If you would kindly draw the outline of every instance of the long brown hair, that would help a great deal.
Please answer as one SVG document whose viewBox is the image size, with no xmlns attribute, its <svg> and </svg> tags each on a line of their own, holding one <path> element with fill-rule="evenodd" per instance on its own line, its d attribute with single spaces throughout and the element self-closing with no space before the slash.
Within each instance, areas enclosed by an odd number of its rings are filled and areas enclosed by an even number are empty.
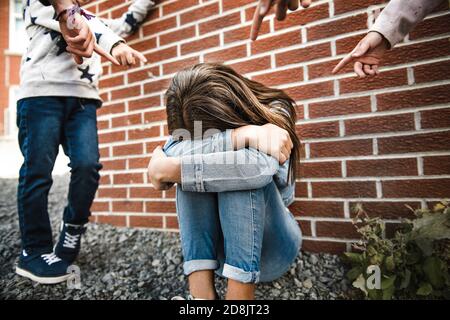
<svg viewBox="0 0 450 320">
<path fill-rule="evenodd" d="M 201 121 L 203 132 L 212 129 L 218 129 L 222 131 L 236 128 L 251 124 L 260 125 L 271 123 L 288 131 L 293 143 L 293 149 L 291 153 L 289 173 L 290 178 L 295 178 L 297 165 L 299 161 L 301 144 L 295 130 L 296 114 L 296 103 L 284 91 L 267 87 L 260 83 L 243 77 L 231 68 L 221 64 L 201 63 L 178 72 L 172 80 L 166 94 L 166 107 L 169 133 L 171 134 L 178 129 L 186 129 L 193 135 L 194 121 Z"/>
</svg>

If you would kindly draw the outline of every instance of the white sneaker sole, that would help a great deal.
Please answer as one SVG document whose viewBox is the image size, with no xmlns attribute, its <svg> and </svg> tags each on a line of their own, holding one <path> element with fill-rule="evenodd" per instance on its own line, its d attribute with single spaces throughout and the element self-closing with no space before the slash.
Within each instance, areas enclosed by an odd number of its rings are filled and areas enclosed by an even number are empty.
<svg viewBox="0 0 450 320">
<path fill-rule="evenodd" d="M 16 267 L 16 274 L 30 279 L 41 284 L 55 284 L 60 283 L 65 281 L 69 278 L 71 274 L 67 274 L 62 276 L 56 277 L 40 277 L 35 275 L 30 272 L 18 267 Z"/>
</svg>

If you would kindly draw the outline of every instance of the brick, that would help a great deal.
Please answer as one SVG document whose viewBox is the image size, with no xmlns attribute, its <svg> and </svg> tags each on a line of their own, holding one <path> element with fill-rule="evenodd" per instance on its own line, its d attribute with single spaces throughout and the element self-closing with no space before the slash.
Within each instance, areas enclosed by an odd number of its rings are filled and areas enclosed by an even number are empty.
<svg viewBox="0 0 450 320">
<path fill-rule="evenodd" d="M 180 0 L 166 4 L 163 4 L 162 9 L 163 11 L 163 15 L 168 15 L 175 12 L 187 9 L 187 8 L 192 7 L 198 4 L 200 2 L 197 0 Z"/>
<path fill-rule="evenodd" d="M 274 29 L 277 31 L 286 28 L 293 27 L 297 27 L 329 17 L 329 5 L 327 3 L 320 5 L 311 7 L 306 10 L 299 10 L 292 12 L 288 14 L 285 20 L 281 21 L 274 19 Z"/>
<path fill-rule="evenodd" d="M 103 173 L 100 178 L 100 184 L 103 185 L 107 185 L 111 184 L 110 176 L 109 175 L 105 175 Z"/>
<path fill-rule="evenodd" d="M 242 74 L 269 69 L 270 67 L 270 57 L 268 56 L 263 56 L 265 57 L 256 58 L 249 60 L 237 63 L 231 64 L 230 67 L 231 67 L 237 72 Z"/>
<path fill-rule="evenodd" d="M 174 213 L 176 212 L 176 208 L 175 203 L 174 201 L 147 201 L 145 204 L 145 212 L 152 213 Z"/>
<path fill-rule="evenodd" d="M 294 68 L 285 70 L 272 72 L 252 77 L 252 80 L 262 83 L 267 86 L 275 86 L 294 82 L 298 82 L 303 81 L 303 67 Z"/>
<path fill-rule="evenodd" d="M 255 2 L 252 0 L 222 0 L 222 5 L 223 11 L 231 10 L 232 9 L 239 8 L 243 6 Z"/>
<path fill-rule="evenodd" d="M 157 38 L 155 35 L 154 37 L 143 40 L 138 39 L 138 41 L 132 41 L 134 42 L 130 43 L 131 40 L 127 39 L 129 43 L 130 46 L 134 49 L 141 52 L 147 51 L 153 49 L 155 49 L 157 46 Z"/>
<path fill-rule="evenodd" d="M 310 118 L 318 118 L 330 116 L 337 116 L 350 114 L 367 113 L 371 111 L 371 106 L 370 97 L 359 97 L 357 98 L 344 99 L 321 102 L 313 103 L 309 104 L 309 114 Z"/>
<path fill-rule="evenodd" d="M 199 31 L 201 35 L 204 34 L 215 31 L 220 30 L 233 25 L 239 24 L 241 19 L 239 11 L 238 12 L 226 15 L 222 15 L 217 18 L 210 20 L 207 21 L 199 24 Z"/>
<path fill-rule="evenodd" d="M 360 204 L 363 208 L 366 213 L 371 217 L 380 217 L 384 219 L 390 219 L 411 218 L 415 217 L 413 213 L 406 205 L 408 205 L 415 209 L 421 206 L 420 202 L 406 202 L 378 201 L 373 202 L 350 202 L 350 212 L 352 218 L 356 216 L 356 213 L 354 209 L 355 205 Z"/>
<path fill-rule="evenodd" d="M 134 227 L 155 228 L 162 228 L 163 226 L 163 218 L 160 216 L 151 216 L 153 217 L 145 216 L 130 216 L 129 218 L 130 223 L 130 227 Z"/>
<path fill-rule="evenodd" d="M 160 35 L 160 45 L 165 45 L 183 40 L 191 38 L 195 36 L 195 26 L 191 26 L 189 27 L 177 29 L 175 31 L 168 33 Z"/>
<path fill-rule="evenodd" d="M 118 127 L 132 125 L 140 124 L 142 123 L 140 114 L 133 114 L 129 115 L 112 118 L 112 127 L 116 128 Z"/>
<path fill-rule="evenodd" d="M 166 91 L 169 86 L 171 79 L 160 79 L 162 80 L 157 80 L 149 82 L 144 85 L 144 90 L 145 94 L 158 93 L 156 92 Z"/>
<path fill-rule="evenodd" d="M 335 137 L 339 136 L 339 123 L 336 121 L 332 121 L 328 122 L 310 123 L 305 124 L 301 124 L 297 126 L 297 133 L 302 140 L 307 139 L 324 138 L 331 137 Z"/>
<path fill-rule="evenodd" d="M 125 139 L 125 131 L 118 131 L 114 132 L 104 133 L 99 134 L 99 142 L 100 144 L 107 143 L 122 141 L 126 140 Z"/>
<path fill-rule="evenodd" d="M 145 56 L 151 63 L 155 63 L 169 59 L 173 58 L 177 56 L 177 46 L 173 46 L 168 48 L 158 50 L 145 55 Z"/>
<path fill-rule="evenodd" d="M 446 198 L 449 196 L 450 184 L 450 179 L 447 178 L 443 179 L 431 179 L 409 180 L 387 181 L 382 181 L 382 188 L 384 197 L 393 198 Z"/>
<path fill-rule="evenodd" d="M 237 59 L 242 58 L 247 56 L 247 50 L 245 45 L 238 45 L 240 46 L 235 46 L 230 48 L 218 50 L 210 53 L 205 54 L 204 59 L 205 62 L 225 62 L 229 60 Z"/>
<path fill-rule="evenodd" d="M 161 198 L 162 196 L 162 192 L 154 189 L 149 186 L 145 186 L 147 187 L 134 187 L 130 188 L 130 198 Z"/>
<path fill-rule="evenodd" d="M 346 244 L 342 242 L 330 241 L 324 241 L 308 240 L 304 239 L 302 243 L 302 249 L 307 252 L 315 252 L 313 253 L 325 252 L 335 254 L 341 254 L 346 251 Z"/>
<path fill-rule="evenodd" d="M 375 182 L 371 181 L 343 181 L 339 182 L 312 182 L 312 189 L 313 197 L 319 198 L 324 197 L 341 198 L 376 197 L 376 191 Z"/>
<path fill-rule="evenodd" d="M 160 130 L 159 126 L 154 126 L 154 127 L 142 129 L 138 129 L 130 130 L 128 133 L 128 139 L 131 140 L 140 139 L 144 139 L 156 137 L 160 135 Z"/>
<path fill-rule="evenodd" d="M 91 206 L 91 211 L 98 212 L 108 212 L 109 210 L 109 202 L 101 201 L 94 201 L 92 205 Z"/>
<path fill-rule="evenodd" d="M 97 122 L 97 126 L 99 130 L 109 129 L 109 120 L 98 120 Z M 98 110 L 97 112 L 99 112 Z"/>
<path fill-rule="evenodd" d="M 122 89 L 116 90 L 114 90 L 111 92 L 112 96 L 112 100 L 116 100 L 120 99 L 127 98 L 135 96 L 139 96 L 141 91 L 140 86 L 134 86 L 132 87 L 127 87 Z"/>
<path fill-rule="evenodd" d="M 143 202 L 141 201 L 113 201 L 112 203 L 113 211 L 116 212 L 143 212 Z"/>
<path fill-rule="evenodd" d="M 407 78 L 407 74 L 406 69 L 397 70 L 381 72 L 377 77 L 373 77 L 360 79 L 361 78 L 356 78 L 356 75 L 353 77 L 341 79 L 339 82 L 340 86 L 340 93 L 347 93 L 380 89 L 389 87 L 393 87 L 400 86 L 408 84 Z"/>
<path fill-rule="evenodd" d="M 354 0 L 350 1 L 346 0 L 334 0 L 334 4 L 335 14 L 341 14 L 343 13 L 352 11 L 365 9 L 372 5 L 381 4 L 387 2 L 384 0 Z"/>
<path fill-rule="evenodd" d="M 187 43 L 183 43 L 181 46 L 181 54 L 184 55 L 190 53 L 199 51 L 210 48 L 219 46 L 220 42 L 219 39 L 219 35 L 215 35 L 195 40 Z"/>
<path fill-rule="evenodd" d="M 224 32 L 224 43 L 227 44 L 238 41 L 245 41 L 249 39 L 250 37 L 250 26 L 243 26 L 245 27 L 241 27 L 227 31 Z M 269 21 L 264 21 L 261 26 L 259 33 L 259 35 L 261 35 L 266 34 L 270 32 L 270 28 Z"/>
<path fill-rule="evenodd" d="M 297 101 L 322 97 L 325 97 L 334 95 L 334 86 L 332 81 L 327 81 L 325 82 L 316 83 L 310 84 L 303 84 L 298 86 L 292 87 L 285 89 L 286 93 L 292 98 Z"/>
<path fill-rule="evenodd" d="M 450 102 L 450 85 L 444 85 L 440 86 L 435 86 L 433 87 L 403 91 L 381 94 L 377 95 L 377 107 L 379 111 L 383 111 L 407 108 L 414 108 L 437 104 L 442 104 Z"/>
<path fill-rule="evenodd" d="M 143 26 L 142 28 L 144 36 L 147 36 L 159 33 L 176 27 L 177 26 L 176 17 L 170 17 L 168 18 L 159 20 L 148 24 Z"/>
<path fill-rule="evenodd" d="M 289 208 L 292 213 L 296 216 L 319 217 L 344 217 L 343 202 L 331 201 L 309 201 L 302 200 L 298 201 L 295 201 Z"/>
<path fill-rule="evenodd" d="M 161 110 L 151 111 L 144 113 L 144 119 L 145 123 L 148 123 L 153 122 L 166 120 L 166 110 L 164 109 Z"/>
<path fill-rule="evenodd" d="M 414 77 L 416 83 L 421 83 L 434 81 L 447 80 L 450 74 L 450 60 L 446 61 L 421 65 L 414 67 Z"/>
<path fill-rule="evenodd" d="M 423 129 L 434 128 L 450 128 L 450 108 L 446 108 L 444 109 L 426 110 L 421 112 L 421 128 Z"/>
<path fill-rule="evenodd" d="M 302 178 L 318 178 L 337 177 L 342 177 L 341 170 L 341 162 L 335 161 L 326 162 L 315 162 L 301 163 L 299 166 L 299 176 L 302 180 Z"/>
<path fill-rule="evenodd" d="M 446 175 L 450 174 L 450 156 L 432 156 L 428 157 L 424 157 L 423 160 L 424 174 L 427 175 Z"/>
<path fill-rule="evenodd" d="M 112 77 L 106 79 L 102 78 L 99 83 L 100 87 L 108 87 L 119 86 L 124 84 L 124 79 L 122 75 L 118 76 Z"/>
<path fill-rule="evenodd" d="M 275 54 L 276 62 L 276 66 L 283 66 L 291 64 L 304 62 L 327 57 L 331 56 L 331 52 L 330 43 L 321 44 L 310 46 L 304 48 L 296 49 Z"/>
<path fill-rule="evenodd" d="M 113 114 L 117 113 L 121 113 L 125 112 L 125 104 L 123 103 L 119 103 L 115 104 L 104 105 L 99 109 L 97 109 L 97 114 L 100 115 Z"/>
<path fill-rule="evenodd" d="M 415 127 L 414 122 L 414 115 L 411 113 L 407 114 L 400 114 L 396 115 L 382 116 L 366 118 L 361 118 L 348 120 L 344 121 L 345 125 L 345 135 L 356 135 L 376 133 L 408 131 L 414 130 Z"/>
<path fill-rule="evenodd" d="M 159 72 L 159 67 L 149 67 L 151 68 L 147 68 L 133 72 L 128 73 L 128 84 L 132 83 L 146 80 L 160 75 Z"/>
<path fill-rule="evenodd" d="M 181 59 L 183 60 L 178 60 L 174 62 L 167 63 L 163 65 L 163 72 L 165 75 L 175 73 L 185 68 L 195 65 L 199 63 L 199 57 L 189 57 L 191 58 Z"/>
<path fill-rule="evenodd" d="M 141 173 L 125 173 L 121 174 L 114 174 L 113 178 L 114 184 L 138 184 L 143 183 L 143 174 Z"/>
<path fill-rule="evenodd" d="M 329 142 L 310 143 L 310 154 L 312 158 L 325 157 L 340 157 L 355 156 L 372 155 L 372 146 L 373 144 L 371 139 L 364 139 L 362 140 L 357 139 L 353 140 Z"/>
<path fill-rule="evenodd" d="M 117 215 L 111 216 L 112 215 L 107 216 L 103 215 L 96 215 L 96 222 L 99 223 L 108 224 L 116 226 L 126 226 L 126 216 Z"/>
<path fill-rule="evenodd" d="M 387 176 L 410 176 L 417 175 L 417 162 L 415 158 L 403 158 L 399 159 L 388 159 L 366 160 L 350 160 L 346 162 L 347 170 L 347 177 L 367 177 L 372 176 L 376 177 Z"/>
<path fill-rule="evenodd" d="M 165 144 L 164 143 L 163 141 L 156 141 L 152 142 L 148 142 L 146 145 L 146 150 L 149 152 L 153 152 L 154 149 L 159 146 L 161 147 Z"/>
<path fill-rule="evenodd" d="M 413 152 L 442 151 L 450 151 L 450 130 L 442 132 L 419 134 L 405 136 L 401 136 L 381 138 L 378 139 L 379 154 L 392 154 Z"/>
<path fill-rule="evenodd" d="M 307 184 L 308 183 L 302 182 L 296 182 L 295 192 L 295 196 L 300 197 L 304 197 L 304 198 L 308 197 Z"/>
<path fill-rule="evenodd" d="M 299 220 L 297 221 L 302 232 L 302 235 L 305 236 L 310 236 L 312 235 L 311 226 L 311 222 L 308 220 Z"/>
<path fill-rule="evenodd" d="M 119 5 L 123 4 L 123 0 L 108 0 L 110 1 L 106 2 L 99 3 L 99 11 L 104 11 L 113 7 L 115 7 Z"/>
<path fill-rule="evenodd" d="M 102 161 L 103 169 L 103 170 L 107 171 L 112 170 L 122 170 L 126 169 L 126 160 L 122 159 L 118 160 L 106 160 Z"/>
<path fill-rule="evenodd" d="M 441 34 L 450 33 L 450 14 L 444 15 L 424 20 L 417 25 L 409 34 L 409 39 L 414 40 L 421 38 L 439 35 Z"/>
<path fill-rule="evenodd" d="M 154 107 L 157 107 L 161 105 L 161 100 L 159 95 L 157 96 L 153 96 L 129 101 L 128 104 L 129 111 L 133 111 L 143 109 Z"/>
<path fill-rule="evenodd" d="M 138 169 L 147 168 L 150 160 L 150 157 L 146 156 L 147 157 L 131 158 L 127 159 L 129 169 Z"/>
<path fill-rule="evenodd" d="M 322 24 L 310 27 L 307 30 L 307 35 L 308 41 L 318 40 L 319 39 L 331 37 L 346 33 L 353 32 L 367 28 L 367 13 L 357 15 Z"/>
<path fill-rule="evenodd" d="M 387 52 L 383 58 L 384 64 L 389 65 L 400 64 L 423 60 L 441 57 L 443 52 L 450 52 L 450 41 L 447 39 L 439 39 L 437 40 L 429 41 L 413 44 L 409 44 L 397 47 L 394 47 L 394 49 Z"/>
<path fill-rule="evenodd" d="M 178 220 L 176 216 L 167 216 L 165 217 L 166 223 L 166 227 L 169 229 L 179 229 L 179 227 Z"/>
<path fill-rule="evenodd" d="M 127 194 L 127 192 L 126 188 L 100 188 L 98 191 L 98 197 L 103 198 L 126 198 Z"/>
<path fill-rule="evenodd" d="M 130 144 L 118 146 L 114 146 L 113 149 L 113 156 L 125 156 L 138 154 L 142 154 L 143 152 L 143 144 L 141 143 L 137 143 L 133 144 Z"/>
<path fill-rule="evenodd" d="M 352 239 L 358 239 L 360 236 L 356 230 L 356 226 L 349 222 L 322 221 L 316 221 L 316 233 L 318 237 L 334 237 Z"/>
<path fill-rule="evenodd" d="M 200 7 L 186 12 L 180 15 L 180 20 L 181 24 L 184 24 L 200 20 L 200 19 L 216 15 L 219 13 L 219 7 L 218 3 L 212 3 L 212 4 Z"/>
<path fill-rule="evenodd" d="M 301 32 L 297 30 L 273 36 L 262 39 L 258 39 L 258 40 L 251 43 L 251 50 L 252 54 L 256 54 L 269 51 L 280 48 L 283 48 L 295 45 L 301 43 Z"/>
</svg>

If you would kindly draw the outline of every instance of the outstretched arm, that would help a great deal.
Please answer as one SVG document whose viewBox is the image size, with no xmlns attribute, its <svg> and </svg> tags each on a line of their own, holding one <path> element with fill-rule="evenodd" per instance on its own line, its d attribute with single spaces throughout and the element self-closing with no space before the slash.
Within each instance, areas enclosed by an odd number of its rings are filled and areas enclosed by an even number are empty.
<svg viewBox="0 0 450 320">
<path fill-rule="evenodd" d="M 262 126 L 248 126 L 219 133 L 205 139 L 194 141 L 190 140 L 182 141 L 176 141 L 169 139 L 164 148 L 165 153 L 160 149 L 156 148 L 149 166 L 149 177 L 155 187 L 164 189 L 170 187 L 174 183 L 181 183 L 183 190 L 201 192 L 217 192 L 233 190 L 242 190 L 258 188 L 264 186 L 272 180 L 272 176 L 278 171 L 279 165 L 277 159 L 267 154 L 283 155 L 281 163 L 287 164 L 286 160 L 289 156 L 292 145 L 288 134 L 284 130 L 273 125 L 269 124 Z"/>
<path fill-rule="evenodd" d="M 378 17 L 369 32 L 356 46 L 349 54 L 345 56 L 333 70 L 333 74 L 339 72 L 349 63 L 353 63 L 355 73 L 361 78 L 378 74 L 378 69 L 381 61 L 386 51 L 393 47 L 399 42 L 443 0 L 391 0 Z"/>
<path fill-rule="evenodd" d="M 114 19 L 101 19 L 111 30 L 122 38 L 126 38 L 130 36 L 137 31 L 139 27 L 144 21 L 149 11 L 154 5 L 154 1 L 148 0 L 135 0 L 130 6 L 126 12 L 120 18 Z"/>
</svg>

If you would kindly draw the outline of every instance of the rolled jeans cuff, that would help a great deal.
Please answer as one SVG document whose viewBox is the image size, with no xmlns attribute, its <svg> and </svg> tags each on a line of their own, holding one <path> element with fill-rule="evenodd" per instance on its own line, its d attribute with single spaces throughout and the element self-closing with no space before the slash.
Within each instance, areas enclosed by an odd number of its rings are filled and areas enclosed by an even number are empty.
<svg viewBox="0 0 450 320">
<path fill-rule="evenodd" d="M 215 270 L 219 268 L 219 262 L 216 260 L 209 260 L 206 259 L 202 260 L 191 260 L 184 262 L 183 267 L 185 276 L 186 275 L 187 276 L 196 271 L 207 270 Z"/>
<path fill-rule="evenodd" d="M 230 279 L 238 281 L 242 283 L 258 283 L 259 281 L 260 275 L 260 271 L 246 271 L 240 268 L 236 267 L 230 265 L 225 263 L 223 268 L 222 275 L 227 278 Z"/>
</svg>

